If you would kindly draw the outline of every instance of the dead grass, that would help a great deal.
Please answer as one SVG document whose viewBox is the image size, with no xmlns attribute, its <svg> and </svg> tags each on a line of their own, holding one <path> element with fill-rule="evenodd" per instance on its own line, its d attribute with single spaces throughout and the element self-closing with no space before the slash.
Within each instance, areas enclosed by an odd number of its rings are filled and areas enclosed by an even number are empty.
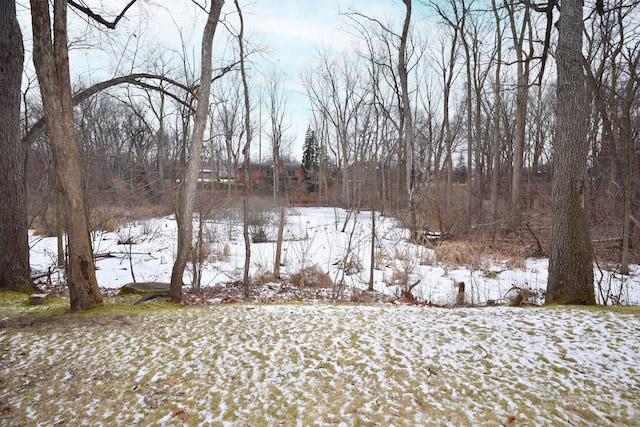
<svg viewBox="0 0 640 427">
<path fill-rule="evenodd" d="M 276 279 L 273 273 L 274 272 L 266 271 L 253 277 L 251 283 L 254 285 L 263 285 L 265 284 L 278 282 L 279 280 Z"/>
<path fill-rule="evenodd" d="M 243 304 L 203 308 L 177 306 L 158 300 L 133 307 L 129 299 L 107 298 L 105 306 L 86 313 L 69 313 L 39 306 L 36 312 L 4 311 L 18 302 L 13 294 L 0 294 L 3 317 L 0 329 L 0 425 L 268 425 L 325 424 L 414 426 L 419 425 L 637 425 L 640 415 L 636 403 L 640 395 L 634 380 L 640 350 L 631 335 L 638 322 L 638 308 L 552 308 L 430 309 L 390 305 L 298 304 L 265 305 Z M 551 346 L 547 328 L 555 332 Z"/>
<path fill-rule="evenodd" d="M 464 267 L 475 269 L 479 269 L 482 261 L 482 256 L 478 249 L 474 244 L 462 241 L 444 241 L 435 246 L 434 248 L 438 262 L 442 263 L 447 267 L 453 269 Z"/>
<path fill-rule="evenodd" d="M 311 265 L 306 267 L 305 267 L 297 273 L 290 276 L 289 281 L 294 285 L 298 287 L 327 288 L 332 288 L 334 284 L 330 276 L 319 267 L 316 265 Z"/>
<path fill-rule="evenodd" d="M 435 261 L 442 263 L 447 268 L 452 269 L 456 269 L 464 267 L 476 270 L 483 270 L 486 275 L 490 275 L 495 265 L 503 265 L 505 270 L 516 269 L 527 270 L 526 260 L 519 252 L 507 253 L 497 250 L 490 249 L 486 244 L 469 241 L 443 241 L 434 247 L 435 255 Z M 425 263 L 429 263 L 433 259 L 426 257 Z"/>
<path fill-rule="evenodd" d="M 113 232 L 133 221 L 140 221 L 153 218 L 157 218 L 169 215 L 172 211 L 171 207 L 166 205 L 134 205 L 128 206 L 112 204 L 108 205 L 96 205 L 91 208 L 89 214 L 90 230 L 97 230 Z M 36 234 L 50 237 L 56 235 L 56 229 L 55 210 L 52 205 L 34 217 L 29 226 L 34 230 Z"/>
<path fill-rule="evenodd" d="M 211 262 L 226 262 L 230 260 L 231 254 L 231 249 L 228 242 L 225 242 L 224 246 L 220 247 L 215 247 L 213 248 L 209 247 L 209 251 L 208 260 Z"/>
<path fill-rule="evenodd" d="M 387 255 L 385 250 L 383 249 L 379 249 L 381 250 L 377 250 L 374 256 L 374 268 L 377 270 L 383 270 L 385 267 L 387 263 Z"/>
</svg>

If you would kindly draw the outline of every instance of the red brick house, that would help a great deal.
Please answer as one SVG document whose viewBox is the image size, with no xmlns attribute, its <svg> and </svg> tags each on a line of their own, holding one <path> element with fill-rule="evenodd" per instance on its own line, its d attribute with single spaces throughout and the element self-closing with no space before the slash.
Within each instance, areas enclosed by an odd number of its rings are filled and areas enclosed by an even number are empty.
<svg viewBox="0 0 640 427">
<path fill-rule="evenodd" d="M 288 163 L 280 162 L 279 167 L 279 174 L 280 180 L 286 184 L 294 186 L 300 184 L 308 178 L 306 170 L 302 164 L 293 162 Z M 250 165 L 251 177 L 251 186 L 259 185 L 272 186 L 273 184 L 273 163 L 254 163 Z M 245 174 L 244 165 L 239 166 L 239 182 L 244 183 L 245 181 Z"/>
</svg>

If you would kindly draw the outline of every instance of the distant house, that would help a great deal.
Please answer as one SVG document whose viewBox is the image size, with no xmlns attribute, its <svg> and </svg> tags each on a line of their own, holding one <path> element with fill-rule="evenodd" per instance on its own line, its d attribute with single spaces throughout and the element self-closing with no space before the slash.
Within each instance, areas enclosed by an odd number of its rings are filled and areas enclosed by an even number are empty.
<svg viewBox="0 0 640 427">
<path fill-rule="evenodd" d="M 217 170 L 213 170 L 208 168 L 204 168 L 199 171 L 198 178 L 198 182 L 225 182 L 229 180 L 234 178 L 233 177 L 229 177 L 229 173 L 227 172 L 226 167 L 222 167 Z"/>
<path fill-rule="evenodd" d="M 308 179 L 306 170 L 301 163 L 290 162 L 288 163 L 280 162 L 279 167 L 279 177 L 282 183 L 293 185 L 297 185 Z M 251 185 L 256 185 L 273 186 L 273 163 L 253 163 L 250 165 L 251 177 Z M 239 166 L 239 182 L 245 182 L 245 174 L 244 165 Z"/>
</svg>

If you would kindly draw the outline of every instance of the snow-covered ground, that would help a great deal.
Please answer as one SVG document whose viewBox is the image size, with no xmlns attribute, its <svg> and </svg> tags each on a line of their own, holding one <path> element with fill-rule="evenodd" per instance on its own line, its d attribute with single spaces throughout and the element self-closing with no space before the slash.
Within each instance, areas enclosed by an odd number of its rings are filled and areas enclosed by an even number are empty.
<svg viewBox="0 0 640 427">
<path fill-rule="evenodd" d="M 66 425 L 340 426 L 640 426 L 640 341 L 640 318 L 636 309 L 615 309 L 564 307 L 540 308 L 485 307 L 452 309 L 388 304 L 360 305 L 320 303 L 290 304 L 238 304 L 203 307 L 182 307 L 155 301 L 129 309 L 127 316 L 110 311 L 83 315 L 60 314 L 47 322 L 28 321 L 0 329 L 0 425 Z"/>
<path fill-rule="evenodd" d="M 111 297 L 105 307 L 88 313 L 65 314 L 66 300 L 54 299 L 45 306 L 26 306 L 22 296 L 0 298 L 0 425 L 75 425 L 352 426 L 359 425 L 394 426 L 565 425 L 569 426 L 640 425 L 640 341 L 640 318 L 637 307 L 465 307 L 452 309 L 396 304 L 344 304 L 340 303 L 238 304 L 186 307 L 155 300 L 134 306 L 137 295 Z M 442 305 L 454 305 L 457 292 L 454 280 L 465 282 L 467 303 L 502 302 L 512 286 L 543 292 L 547 274 L 547 260 L 479 259 L 470 266 L 451 267 L 429 249 L 406 243 L 407 233 L 391 218 L 377 218 L 377 238 L 374 244 L 374 278 L 376 291 L 398 296 L 404 283 L 420 283 L 412 290 L 418 299 Z M 353 215 L 342 233 L 346 211 L 328 208 L 288 209 L 282 271 L 288 276 L 315 265 L 335 281 L 366 289 L 371 265 L 371 215 L 365 212 Z M 172 217 L 128 224 L 115 233 L 93 234 L 100 285 L 113 291 L 130 281 L 168 281 L 175 250 L 176 226 Z M 203 225 L 209 250 L 203 268 L 203 287 L 238 281 L 243 271 L 244 247 L 237 212 L 223 212 Z M 637 265 L 632 275 L 596 272 L 597 289 L 610 289 L 625 304 L 640 305 Z M 55 239 L 32 236 L 32 266 L 44 271 L 55 262 Z M 272 270 L 275 242 L 252 244 L 252 276 Z M 275 240 L 278 213 L 267 212 L 262 222 L 267 240 Z"/>
<path fill-rule="evenodd" d="M 398 297 L 406 285 L 419 282 L 412 292 L 418 301 L 441 305 L 455 304 L 458 291 L 457 282 L 465 282 L 465 304 L 501 303 L 514 296 L 517 288 L 532 290 L 530 302 L 541 303 L 546 286 L 548 259 L 527 259 L 515 264 L 512 259 L 497 260 L 481 256 L 476 265 L 446 265 L 433 250 L 407 242 L 408 232 L 394 219 L 377 215 L 376 220 L 376 238 L 374 243 L 373 272 L 375 291 Z M 333 282 L 363 289 L 367 288 L 370 279 L 372 238 L 370 212 L 350 213 L 338 208 L 287 208 L 281 272 L 285 277 L 315 265 L 329 275 Z M 128 282 L 169 281 L 175 253 L 177 230 L 174 218 L 166 217 L 147 221 L 135 221 L 125 225 L 116 232 L 96 232 L 92 233 L 94 250 L 97 255 L 97 274 L 99 285 L 107 289 L 117 289 Z M 245 252 L 239 211 L 220 209 L 214 217 L 203 222 L 203 239 L 207 247 L 207 255 L 202 266 L 201 286 L 205 287 L 240 280 L 243 275 Z M 633 265 L 631 274 L 626 276 L 596 268 L 594 278 L 599 303 L 640 305 L 640 268 Z M 251 275 L 255 277 L 273 270 L 279 215 L 277 209 L 252 212 L 252 233 L 262 233 L 268 242 L 252 244 Z M 31 263 L 34 270 L 44 272 L 56 262 L 56 239 L 31 236 Z M 191 284 L 193 267 L 190 263 L 183 282 Z M 57 272 L 52 276 L 55 281 L 63 273 Z M 196 221 L 194 233 L 199 229 Z"/>
</svg>

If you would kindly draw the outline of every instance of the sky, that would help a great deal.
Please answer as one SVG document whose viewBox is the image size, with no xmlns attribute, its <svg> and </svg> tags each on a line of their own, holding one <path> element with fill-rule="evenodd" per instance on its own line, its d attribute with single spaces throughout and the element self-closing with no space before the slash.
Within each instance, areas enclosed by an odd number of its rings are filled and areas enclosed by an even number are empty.
<svg viewBox="0 0 640 427">
<path fill-rule="evenodd" d="M 283 74 L 286 87 L 291 124 L 289 136 L 295 138 L 294 155 L 301 157 L 301 148 L 307 128 L 312 119 L 305 89 L 302 83 L 301 75 L 307 67 L 311 67 L 318 61 L 319 53 L 325 50 L 336 55 L 341 55 L 352 51 L 355 37 L 351 34 L 354 30 L 347 23 L 342 13 L 352 10 L 357 10 L 385 21 L 389 19 L 400 19 L 405 10 L 400 0 L 349 0 L 303 1 L 287 0 L 282 2 L 264 1 L 256 1 L 253 6 L 254 10 L 246 18 L 258 42 L 263 41 L 271 52 L 265 56 L 264 65 L 266 70 L 274 70 Z"/>
<path fill-rule="evenodd" d="M 253 45 L 262 47 L 263 54 L 254 56 L 250 77 L 251 90 L 264 91 L 266 78 L 274 72 L 282 75 L 284 90 L 287 101 L 286 121 L 289 125 L 284 138 L 293 141 L 291 156 L 299 159 L 302 155 L 301 148 L 311 117 L 305 91 L 300 77 L 305 68 L 313 65 L 320 51 L 326 50 L 337 55 L 350 51 L 354 43 L 353 29 L 349 27 L 341 13 L 351 10 L 356 10 L 381 20 L 401 23 L 404 11 L 402 0 L 336 0 L 314 1 L 288 0 L 241 0 L 246 30 L 245 38 Z M 181 68 L 182 52 L 186 51 L 192 69 L 198 74 L 200 38 L 206 15 L 190 0 L 176 0 L 167 7 L 166 2 L 142 1 L 128 11 L 116 30 L 105 33 L 104 29 L 97 30 L 74 12 L 69 12 L 71 77 L 87 84 L 135 71 L 143 71 L 150 60 L 157 63 L 161 60 Z M 106 18 L 114 16 L 127 1 L 86 0 L 84 3 L 99 11 Z M 30 28 L 28 2 L 18 1 L 18 13 L 24 35 L 28 61 L 30 61 Z M 229 56 L 228 31 L 219 24 L 214 41 L 214 50 L 218 57 Z M 224 23 L 237 22 L 234 1 L 226 0 L 222 13 Z"/>
</svg>

